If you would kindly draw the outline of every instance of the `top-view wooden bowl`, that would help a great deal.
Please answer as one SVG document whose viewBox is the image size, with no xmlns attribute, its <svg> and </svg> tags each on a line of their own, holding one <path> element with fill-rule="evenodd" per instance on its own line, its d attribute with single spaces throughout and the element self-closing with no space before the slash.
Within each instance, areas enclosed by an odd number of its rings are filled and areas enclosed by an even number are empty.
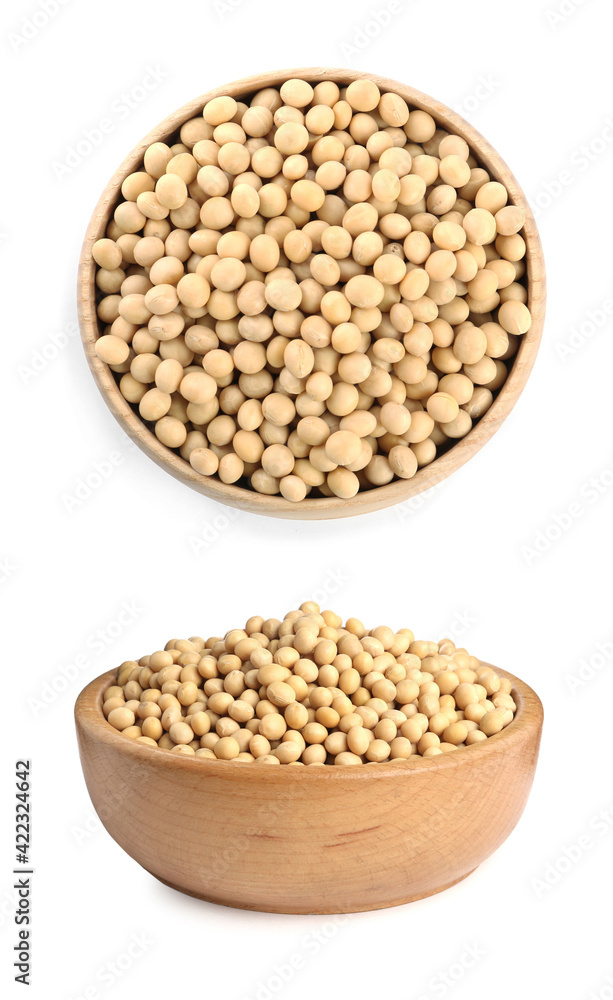
<svg viewBox="0 0 613 1000">
<path fill-rule="evenodd" d="M 512 674 L 495 669 L 512 680 L 517 714 L 507 729 L 481 743 L 433 758 L 414 758 L 397 764 L 309 767 L 271 766 L 188 757 L 137 743 L 120 734 L 106 720 L 102 711 L 103 692 L 115 681 L 116 670 L 103 674 L 83 689 L 74 708 L 82 769 L 92 801 L 104 826 L 121 847 L 153 875 L 174 888 L 209 901 L 249 909 L 291 913 L 338 913 L 375 909 L 412 901 L 439 892 L 464 878 L 502 844 L 518 822 L 529 793 L 537 761 L 543 717 L 542 704 L 533 690 Z"/>
<path fill-rule="evenodd" d="M 545 306 L 545 271 L 541 245 L 535 221 L 526 198 L 508 166 L 476 129 L 449 108 L 427 95 L 395 81 L 354 70 L 331 68 L 308 68 L 271 72 L 233 82 L 194 99 L 170 115 L 149 133 L 124 160 L 105 188 L 89 223 L 81 254 L 78 282 L 78 300 L 80 327 L 88 361 L 99 388 L 113 414 L 135 443 L 159 465 L 197 491 L 234 507 L 257 513 L 293 519 L 316 519 L 335 518 L 369 512 L 401 502 L 437 484 L 461 466 L 487 442 L 509 414 L 525 385 L 535 360 L 543 329 Z M 94 344 L 101 332 L 96 310 L 95 264 L 91 252 L 93 244 L 104 235 L 120 196 L 122 181 L 140 165 L 145 150 L 152 142 L 169 140 L 185 121 L 199 114 L 207 101 L 223 94 L 239 99 L 263 87 L 280 85 L 289 78 L 302 78 L 311 81 L 330 79 L 342 85 L 366 76 L 376 82 L 382 91 L 396 91 L 411 105 L 429 112 L 441 127 L 463 137 L 482 166 L 486 168 L 492 178 L 502 182 L 509 192 L 510 202 L 523 208 L 526 218 L 523 234 L 526 244 L 526 282 L 532 321 L 530 329 L 520 340 L 520 345 L 507 378 L 490 408 L 466 436 L 430 464 L 420 469 L 412 479 L 394 481 L 387 485 L 360 492 L 350 500 L 327 496 L 293 503 L 280 496 L 266 496 L 241 486 L 225 484 L 216 478 L 201 476 L 179 455 L 162 444 L 122 396 L 112 371 L 96 356 Z"/>
</svg>

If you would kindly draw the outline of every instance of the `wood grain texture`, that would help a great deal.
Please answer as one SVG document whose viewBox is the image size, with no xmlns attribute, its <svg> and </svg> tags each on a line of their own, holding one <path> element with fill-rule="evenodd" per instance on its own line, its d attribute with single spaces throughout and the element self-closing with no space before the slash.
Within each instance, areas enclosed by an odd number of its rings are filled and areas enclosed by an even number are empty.
<svg viewBox="0 0 613 1000">
<path fill-rule="evenodd" d="M 439 892 L 466 877 L 502 844 L 519 820 L 532 785 L 544 716 L 539 696 L 521 680 L 495 666 L 500 674 L 511 678 L 518 711 L 510 727 L 480 744 L 431 759 L 414 758 L 405 763 L 316 768 L 271 767 L 181 756 L 129 740 L 111 727 L 102 714 L 102 693 L 115 680 L 116 670 L 102 675 L 85 688 L 76 702 L 75 717 L 83 773 L 94 806 L 107 831 L 129 855 L 158 879 L 181 891 L 210 901 L 243 908 L 288 913 L 339 913 L 375 909 L 412 901 Z"/>
<path fill-rule="evenodd" d="M 492 436 L 510 412 L 522 392 L 535 361 L 543 330 L 546 292 L 543 254 L 535 221 L 526 197 L 506 163 L 475 128 L 440 102 L 408 86 L 386 78 L 353 70 L 334 68 L 301 68 L 260 74 L 224 85 L 191 101 L 165 119 L 134 148 L 109 181 L 92 215 L 81 252 L 78 280 L 78 303 L 80 327 L 87 358 L 97 384 L 112 413 L 134 442 L 160 466 L 197 491 L 231 506 L 255 513 L 300 520 L 335 518 L 370 512 L 402 502 L 439 483 L 471 458 Z M 96 355 L 93 344 L 101 333 L 96 313 L 95 265 L 91 253 L 94 242 L 105 235 L 107 226 L 119 197 L 122 182 L 141 162 L 145 149 L 153 142 L 167 139 L 188 119 L 200 113 L 207 100 L 225 94 L 238 98 L 263 87 L 279 85 L 289 78 L 313 80 L 332 79 L 343 85 L 364 76 L 374 80 L 382 91 L 396 91 L 411 105 L 428 111 L 442 127 L 463 137 L 492 177 L 505 184 L 513 204 L 523 207 L 525 213 L 526 269 L 529 307 L 532 317 L 531 329 L 522 338 L 508 378 L 488 411 L 467 436 L 409 480 L 399 480 L 382 487 L 359 493 L 352 499 L 328 498 L 308 499 L 294 504 L 280 496 L 270 497 L 196 473 L 186 461 L 162 444 L 122 396 L 112 372 Z"/>
</svg>

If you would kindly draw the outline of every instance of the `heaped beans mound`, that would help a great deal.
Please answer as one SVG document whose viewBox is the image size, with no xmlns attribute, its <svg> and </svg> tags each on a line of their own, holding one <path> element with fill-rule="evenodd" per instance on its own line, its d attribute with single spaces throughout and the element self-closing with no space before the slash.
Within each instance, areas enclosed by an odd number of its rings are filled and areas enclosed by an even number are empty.
<svg viewBox="0 0 613 1000">
<path fill-rule="evenodd" d="M 432 116 L 362 78 L 341 89 L 335 82 L 294 80 L 254 93 L 245 104 L 225 95 L 213 99 L 170 140 L 150 145 L 139 169 L 126 178 L 106 236 L 93 245 L 102 334 L 96 343 L 97 356 L 117 373 L 120 390 L 165 446 L 178 451 L 197 473 L 292 501 L 321 496 L 349 497 L 400 478 L 408 479 L 466 434 L 487 409 L 508 375 L 508 364 L 531 321 L 525 284 L 524 210 L 509 203 L 508 191 L 479 165 L 463 138 L 438 129 Z"/>
<path fill-rule="evenodd" d="M 393 630 L 383 625 L 368 631 L 359 619 L 349 618 L 343 626 L 341 617 L 309 601 L 285 615 L 284 621 L 253 616 L 242 629 L 233 629 L 222 638 L 171 640 L 164 649 L 119 666 L 116 682 L 104 692 L 103 710 L 108 722 L 125 736 L 153 747 L 203 758 L 277 765 L 356 765 L 385 762 L 402 763 L 413 758 L 428 758 L 482 742 L 511 723 L 516 711 L 511 682 L 447 639 L 437 643 L 417 640 L 410 629 Z"/>
</svg>

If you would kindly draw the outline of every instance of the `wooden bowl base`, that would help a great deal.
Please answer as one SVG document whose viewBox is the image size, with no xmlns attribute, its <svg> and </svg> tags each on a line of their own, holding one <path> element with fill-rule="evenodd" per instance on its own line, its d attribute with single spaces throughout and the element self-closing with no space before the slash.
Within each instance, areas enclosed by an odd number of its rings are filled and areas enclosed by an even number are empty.
<svg viewBox="0 0 613 1000">
<path fill-rule="evenodd" d="M 168 887 L 184 894 L 207 902 L 250 911 L 282 913 L 301 915 L 331 915 L 335 914 L 363 912 L 398 906 L 417 901 L 445 891 L 467 878 L 477 869 L 475 868 L 456 879 L 427 892 L 391 900 L 385 903 L 377 903 L 371 906 L 363 906 L 336 908 L 330 908 L 315 906 L 270 907 L 264 904 L 258 906 L 220 898 L 216 898 L 189 890 L 164 879 L 147 870 L 149 874 Z"/>
</svg>

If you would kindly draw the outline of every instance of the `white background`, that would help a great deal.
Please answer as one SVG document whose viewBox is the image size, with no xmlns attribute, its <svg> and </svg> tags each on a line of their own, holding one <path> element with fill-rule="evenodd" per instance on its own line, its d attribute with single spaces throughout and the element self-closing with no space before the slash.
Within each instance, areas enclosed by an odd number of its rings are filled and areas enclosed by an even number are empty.
<svg viewBox="0 0 613 1000">
<path fill-rule="evenodd" d="M 2 14 L 3 135 L 0 213 L 2 294 L 4 483 L 0 597 L 4 619 L 4 673 L 13 691 L 3 699 L 3 801 L 6 805 L 0 872 L 1 973 L 12 998 L 25 989 L 12 981 L 13 909 L 11 886 L 14 758 L 32 757 L 34 798 L 33 997 L 60 1000 L 148 995 L 241 998 L 393 995 L 400 998 L 554 996 L 561 999 L 613 996 L 613 960 L 605 909 L 613 874 L 610 710 L 612 653 L 610 562 L 613 449 L 611 442 L 611 233 L 613 229 L 610 21 L 605 0 L 525 0 L 509 3 L 406 0 L 366 46 L 358 33 L 386 3 L 238 1 L 220 13 L 212 2 L 141 3 L 65 1 L 45 23 L 35 0 L 14 0 Z M 287 522 L 229 511 L 178 483 L 131 446 L 109 413 L 89 373 L 76 331 L 75 282 L 80 243 L 98 194 L 129 149 L 172 109 L 226 81 L 271 68 L 310 65 L 349 66 L 390 76 L 431 94 L 465 115 L 506 158 L 537 211 L 548 268 L 549 302 L 543 347 L 528 386 L 511 417 L 484 450 L 423 502 L 339 522 Z M 341 919 L 248 913 L 196 901 L 160 885 L 120 850 L 95 819 L 82 777 L 72 723 L 73 700 L 87 681 L 123 660 L 159 648 L 170 636 L 221 633 L 255 613 L 276 617 L 327 587 L 326 606 L 434 639 L 453 632 L 476 654 L 524 677 L 543 698 L 546 718 L 542 751 L 531 799 L 515 833 L 472 877 L 442 895 L 410 905 Z M 106 117 L 113 127 L 89 154 L 62 172 L 73 148 Z M 77 506 L 66 501 L 100 463 L 110 463 L 111 474 Z M 297 954 L 304 966 L 279 992 L 274 970 Z M 145 935 L 145 954 L 123 961 L 134 935 Z M 582 663 L 594 675 L 570 689 Z M 160 78 L 142 99 L 150 67 Z M 137 608 L 118 626 L 123 601 Z M 467 947 L 481 954 L 469 969 Z"/>
</svg>

